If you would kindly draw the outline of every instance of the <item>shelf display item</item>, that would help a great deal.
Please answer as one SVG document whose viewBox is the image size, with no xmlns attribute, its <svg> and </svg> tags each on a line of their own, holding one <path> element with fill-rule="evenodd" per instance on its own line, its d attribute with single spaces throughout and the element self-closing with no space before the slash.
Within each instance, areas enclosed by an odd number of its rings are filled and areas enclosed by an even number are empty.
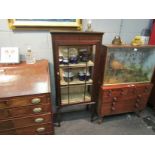
<svg viewBox="0 0 155 155">
<path fill-rule="evenodd" d="M 63 61 L 64 66 L 65 65 L 69 64 L 69 59 L 67 58 L 63 58 L 62 63 Z"/>
<path fill-rule="evenodd" d="M 56 91 L 57 113 L 57 120 L 60 126 L 61 109 L 70 106 L 79 105 L 88 106 L 92 109 L 91 112 L 91 119 L 92 121 L 95 113 L 95 109 L 98 97 L 99 83 L 103 80 L 99 76 L 99 65 L 101 52 L 102 34 L 104 33 L 94 32 L 53 32 L 52 35 L 54 55 L 55 74 L 56 84 Z M 60 61 L 60 58 L 63 58 L 63 60 Z"/>
<path fill-rule="evenodd" d="M 131 45 L 135 46 L 139 46 L 144 44 L 144 43 L 141 36 L 134 36 L 136 37 L 132 40 Z"/>
<path fill-rule="evenodd" d="M 73 77 L 74 77 L 73 73 L 68 71 L 69 72 L 64 72 L 64 80 L 67 82 L 73 81 Z"/>
<path fill-rule="evenodd" d="M 26 58 L 26 64 L 32 64 L 36 63 L 36 60 L 33 53 L 32 52 L 31 48 L 29 46 L 27 49 L 27 52 L 25 56 Z"/>
<path fill-rule="evenodd" d="M 117 37 L 116 35 L 112 41 L 112 44 L 115 45 L 121 45 L 122 44 L 122 40 L 121 40 L 120 36 L 117 35 Z"/>
<path fill-rule="evenodd" d="M 79 58 L 81 62 L 88 62 L 89 61 L 89 57 L 90 55 L 87 50 L 88 49 L 80 49 L 79 52 Z"/>
<path fill-rule="evenodd" d="M 63 56 L 59 56 L 59 63 L 62 64 L 63 64 Z"/>
<path fill-rule="evenodd" d="M 73 64 L 77 64 L 78 62 L 78 56 L 74 55 L 73 54 L 70 58 L 70 63 Z"/>
<path fill-rule="evenodd" d="M 90 71 L 82 72 L 84 71 L 80 71 L 78 74 L 80 82 L 81 81 L 88 81 L 91 77 L 90 73 L 88 72 Z"/>
</svg>

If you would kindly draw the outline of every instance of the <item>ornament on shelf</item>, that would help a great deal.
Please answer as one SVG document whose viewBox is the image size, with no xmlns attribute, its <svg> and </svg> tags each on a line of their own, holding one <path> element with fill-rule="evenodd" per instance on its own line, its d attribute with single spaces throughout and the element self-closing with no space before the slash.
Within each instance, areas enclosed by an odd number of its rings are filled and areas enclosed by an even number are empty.
<svg viewBox="0 0 155 155">
<path fill-rule="evenodd" d="M 116 35 L 112 41 L 112 44 L 115 45 L 122 45 L 122 41 L 119 35 Z"/>
<path fill-rule="evenodd" d="M 86 31 L 90 32 L 94 31 L 92 29 L 92 21 L 91 20 L 87 20 L 87 27 Z"/>
<path fill-rule="evenodd" d="M 142 40 L 141 36 L 135 36 L 135 38 L 131 41 L 131 45 L 135 46 L 139 46 L 144 44 L 143 40 Z"/>
</svg>

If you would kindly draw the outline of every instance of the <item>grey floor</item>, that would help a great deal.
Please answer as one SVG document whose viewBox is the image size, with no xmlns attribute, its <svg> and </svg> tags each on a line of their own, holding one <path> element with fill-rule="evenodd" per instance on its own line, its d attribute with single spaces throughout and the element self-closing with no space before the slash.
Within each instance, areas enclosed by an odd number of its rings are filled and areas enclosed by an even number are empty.
<svg viewBox="0 0 155 155">
<path fill-rule="evenodd" d="M 55 127 L 55 134 L 58 135 L 154 135 L 155 133 L 155 116 L 153 110 L 149 108 L 146 108 L 143 112 L 141 112 L 140 117 L 138 117 L 133 113 L 124 114 L 112 116 L 108 116 L 104 118 L 104 122 L 102 124 L 98 124 L 98 121 L 90 122 L 90 115 L 88 111 L 72 112 L 67 113 L 63 114 L 62 120 L 61 127 Z"/>
</svg>

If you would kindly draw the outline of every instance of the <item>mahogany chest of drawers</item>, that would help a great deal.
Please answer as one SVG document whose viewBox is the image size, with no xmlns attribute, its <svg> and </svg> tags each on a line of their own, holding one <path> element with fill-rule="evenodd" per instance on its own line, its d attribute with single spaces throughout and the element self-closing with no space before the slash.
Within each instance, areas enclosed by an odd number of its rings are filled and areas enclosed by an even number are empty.
<svg viewBox="0 0 155 155">
<path fill-rule="evenodd" d="M 25 64 L 25 62 L 15 65 L 0 65 L 0 134 L 22 135 L 45 134 L 54 134 L 53 122 L 53 118 L 51 102 L 49 70 L 48 64 L 48 60 L 41 60 L 33 64 Z"/>
<path fill-rule="evenodd" d="M 108 115 L 112 115 L 117 114 L 129 112 L 136 112 L 140 111 L 144 109 L 148 101 L 149 97 L 153 84 L 149 83 L 144 83 L 146 84 L 134 84 L 128 85 L 128 84 L 112 86 L 105 86 L 100 88 L 99 101 L 98 111 L 98 115 L 101 117 Z"/>
</svg>

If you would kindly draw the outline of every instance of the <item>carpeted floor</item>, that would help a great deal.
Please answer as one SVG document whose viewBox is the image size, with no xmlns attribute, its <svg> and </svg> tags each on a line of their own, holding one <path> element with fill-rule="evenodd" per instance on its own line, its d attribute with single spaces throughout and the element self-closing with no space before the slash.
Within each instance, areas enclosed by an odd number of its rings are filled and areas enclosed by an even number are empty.
<svg viewBox="0 0 155 155">
<path fill-rule="evenodd" d="M 98 121 L 90 122 L 90 115 L 88 111 L 71 112 L 63 114 L 62 120 L 61 127 L 55 127 L 55 134 L 60 135 L 154 135 L 155 133 L 155 117 L 153 113 L 153 110 L 149 108 L 145 109 L 142 113 L 141 111 L 140 117 L 138 117 L 133 113 L 124 114 L 112 116 L 108 116 L 104 118 L 104 120 L 102 124 L 98 124 Z"/>
</svg>

